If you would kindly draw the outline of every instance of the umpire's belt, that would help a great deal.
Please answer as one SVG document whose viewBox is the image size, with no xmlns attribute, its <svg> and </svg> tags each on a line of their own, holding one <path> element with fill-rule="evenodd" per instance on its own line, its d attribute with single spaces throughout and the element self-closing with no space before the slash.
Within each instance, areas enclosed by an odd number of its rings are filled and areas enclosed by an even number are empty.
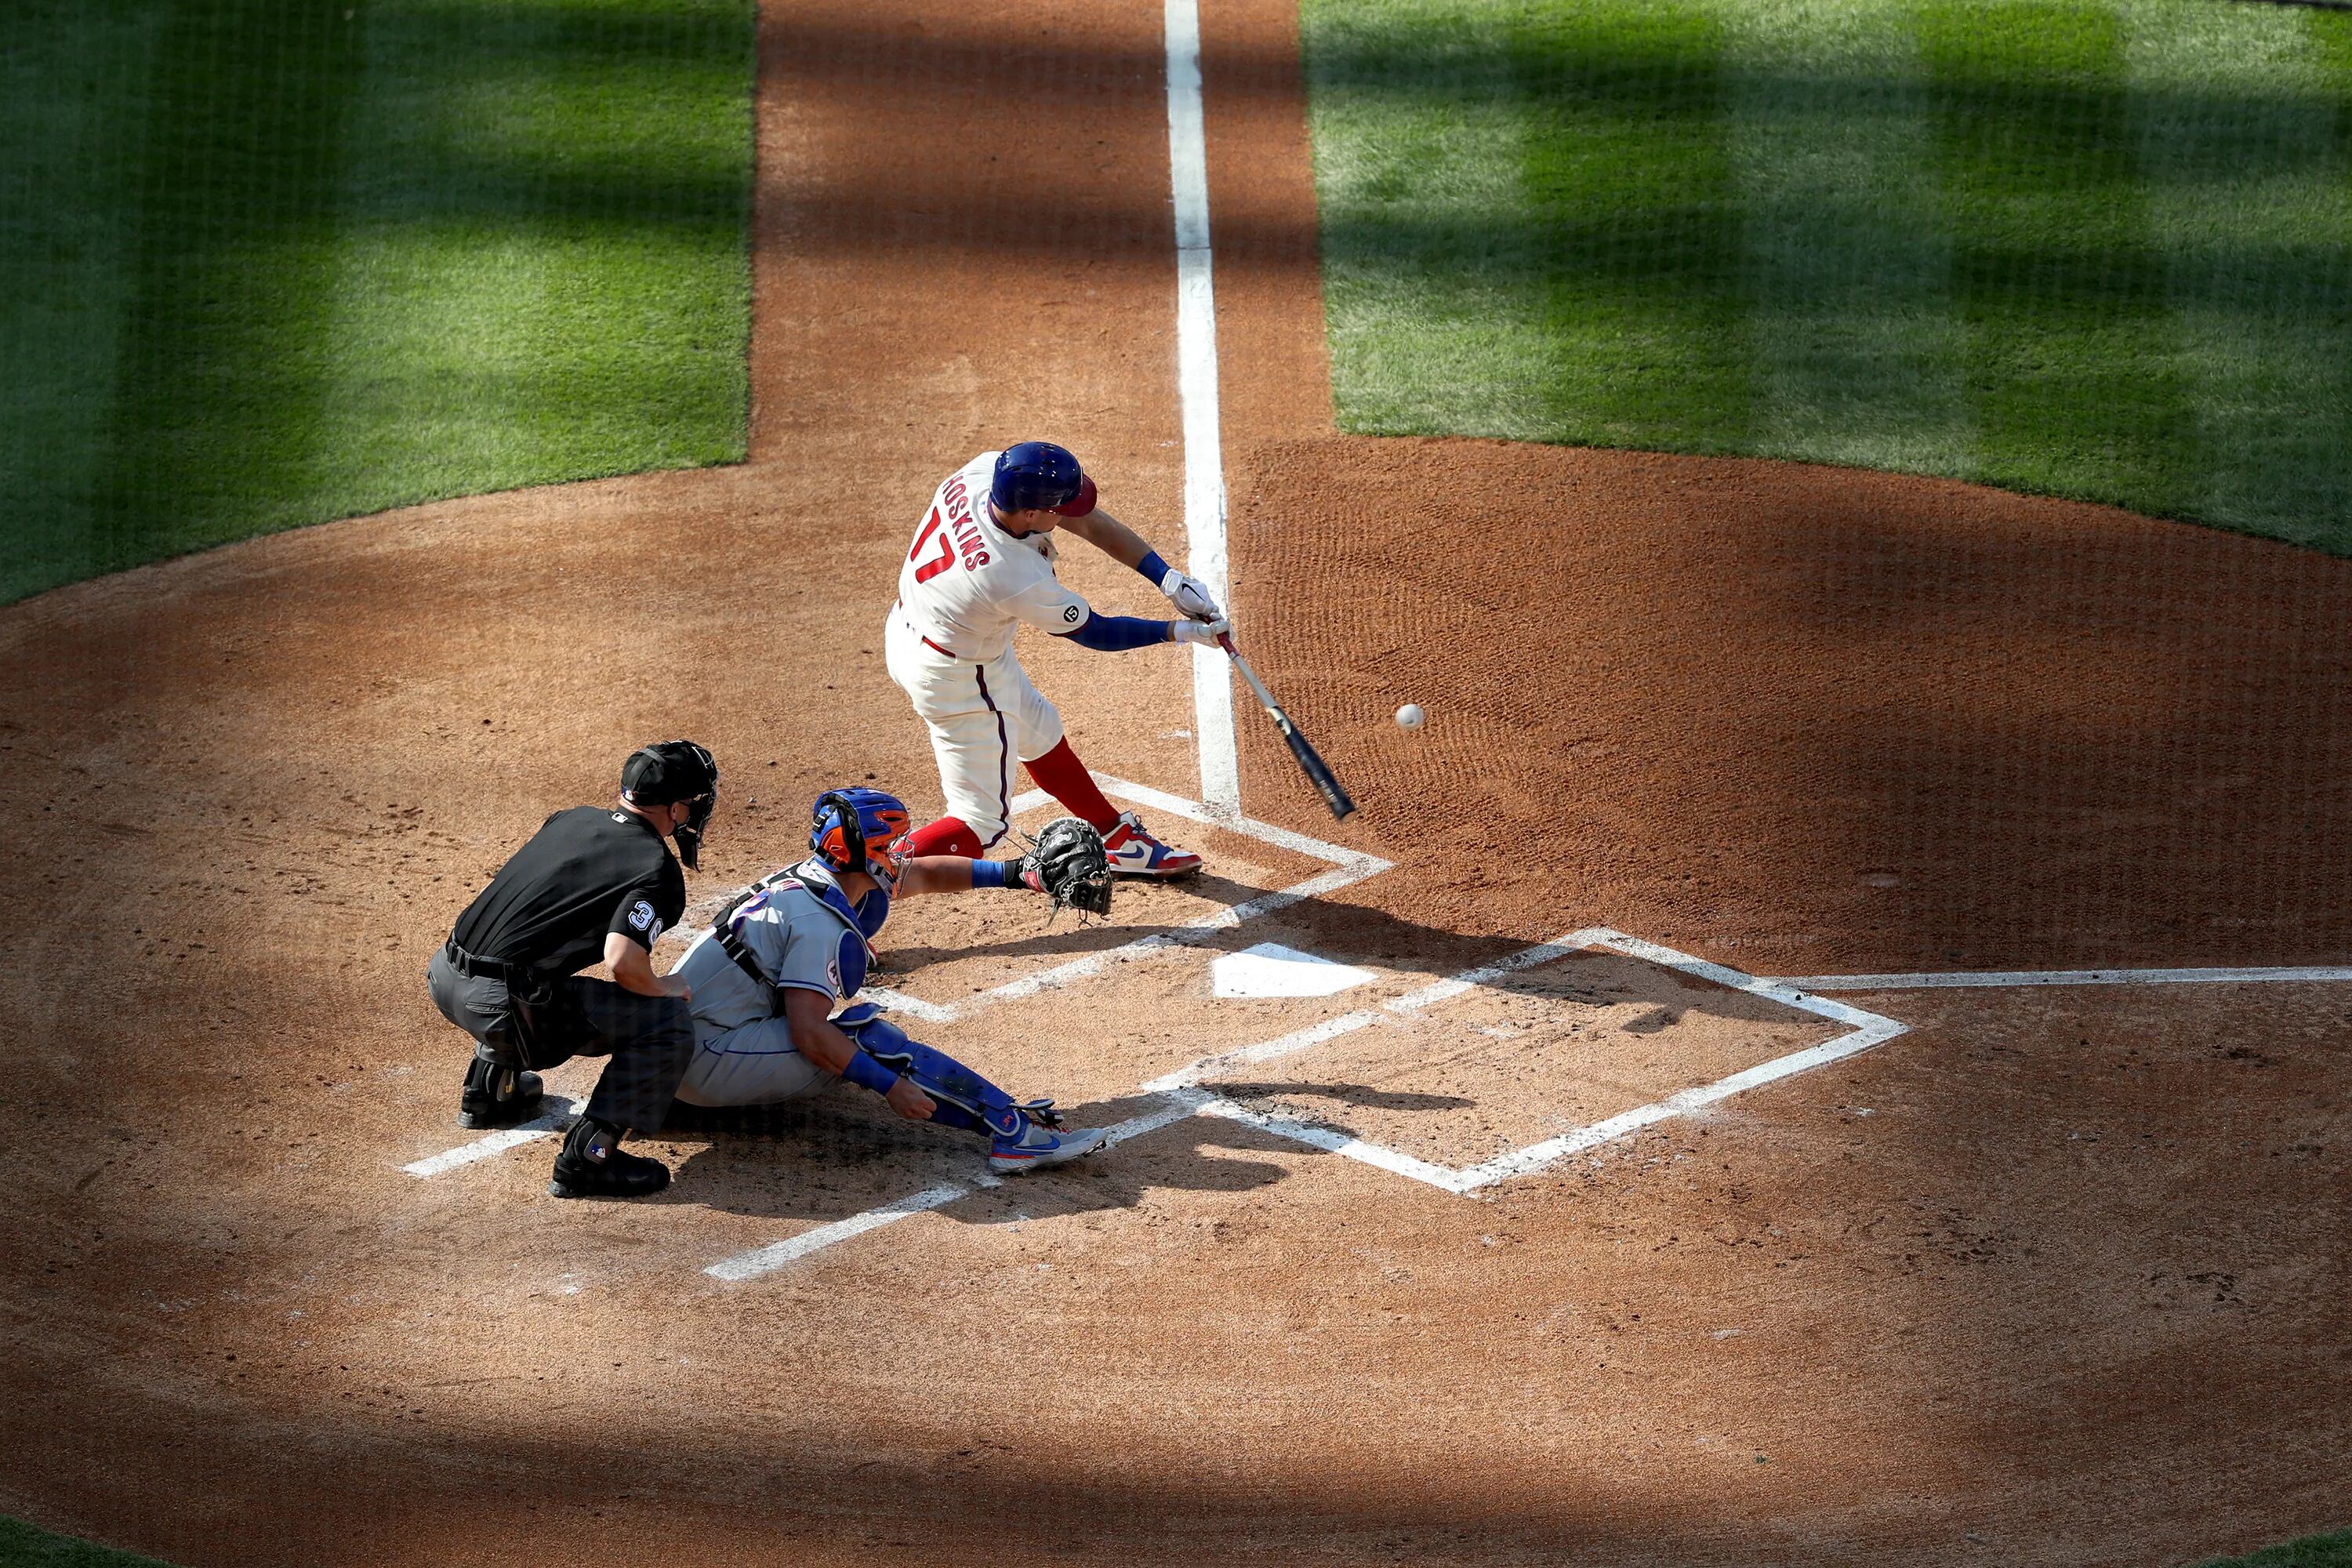
<svg viewBox="0 0 2352 1568">
<path fill-rule="evenodd" d="M 530 966 L 478 957 L 467 952 L 452 941 L 445 945 L 444 953 L 456 972 L 467 979 L 494 979 L 506 984 L 511 989 L 530 989 L 538 977 L 538 972 Z"/>
</svg>

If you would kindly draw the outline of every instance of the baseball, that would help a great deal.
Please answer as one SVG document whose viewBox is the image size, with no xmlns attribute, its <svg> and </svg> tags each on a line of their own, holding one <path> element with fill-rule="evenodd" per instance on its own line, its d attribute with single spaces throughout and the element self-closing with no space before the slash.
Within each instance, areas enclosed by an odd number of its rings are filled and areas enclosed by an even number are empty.
<svg viewBox="0 0 2352 1568">
<path fill-rule="evenodd" d="M 1395 712 L 1395 722 L 1402 728 L 1407 730 L 1417 730 L 1423 724 L 1425 716 L 1422 708 L 1416 704 L 1409 703 L 1402 706 Z"/>
</svg>

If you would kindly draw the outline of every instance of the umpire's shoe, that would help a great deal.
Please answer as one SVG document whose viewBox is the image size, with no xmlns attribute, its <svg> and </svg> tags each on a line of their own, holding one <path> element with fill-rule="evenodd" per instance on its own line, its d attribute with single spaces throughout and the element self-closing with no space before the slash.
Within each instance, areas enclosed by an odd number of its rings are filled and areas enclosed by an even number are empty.
<svg viewBox="0 0 2352 1568">
<path fill-rule="evenodd" d="M 618 1130 L 583 1116 L 572 1126 L 556 1159 L 549 1193 L 559 1198 L 627 1198 L 651 1195 L 667 1187 L 671 1172 L 658 1161 L 627 1154 L 618 1148 Z"/>
<path fill-rule="evenodd" d="M 478 1058 L 470 1064 L 462 1092 L 457 1123 L 467 1129 L 510 1128 L 539 1117 L 544 1094 L 541 1076 Z"/>
</svg>

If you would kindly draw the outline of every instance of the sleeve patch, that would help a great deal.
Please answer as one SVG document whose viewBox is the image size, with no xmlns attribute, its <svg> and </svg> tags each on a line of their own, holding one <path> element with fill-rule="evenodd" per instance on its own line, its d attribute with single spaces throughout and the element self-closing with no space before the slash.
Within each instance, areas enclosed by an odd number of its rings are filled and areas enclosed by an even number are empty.
<svg viewBox="0 0 2352 1568">
<path fill-rule="evenodd" d="M 628 912 L 627 921 L 632 928 L 645 934 L 649 942 L 656 937 L 662 926 L 653 904 L 647 900 L 640 899 L 634 903 Z"/>
</svg>

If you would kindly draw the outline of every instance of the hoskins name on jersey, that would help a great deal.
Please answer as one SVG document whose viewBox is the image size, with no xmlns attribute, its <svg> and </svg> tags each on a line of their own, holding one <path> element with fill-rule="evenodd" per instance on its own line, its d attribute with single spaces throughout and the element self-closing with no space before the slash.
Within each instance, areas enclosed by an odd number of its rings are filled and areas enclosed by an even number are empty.
<svg viewBox="0 0 2352 1568">
<path fill-rule="evenodd" d="M 971 509 L 969 492 L 961 474 L 950 479 L 916 541 L 914 553 L 919 554 L 931 535 L 941 528 L 943 506 L 949 531 L 939 538 L 939 555 L 916 567 L 915 582 L 926 583 L 948 568 L 959 555 L 967 573 L 989 565 L 992 557 Z"/>
</svg>

